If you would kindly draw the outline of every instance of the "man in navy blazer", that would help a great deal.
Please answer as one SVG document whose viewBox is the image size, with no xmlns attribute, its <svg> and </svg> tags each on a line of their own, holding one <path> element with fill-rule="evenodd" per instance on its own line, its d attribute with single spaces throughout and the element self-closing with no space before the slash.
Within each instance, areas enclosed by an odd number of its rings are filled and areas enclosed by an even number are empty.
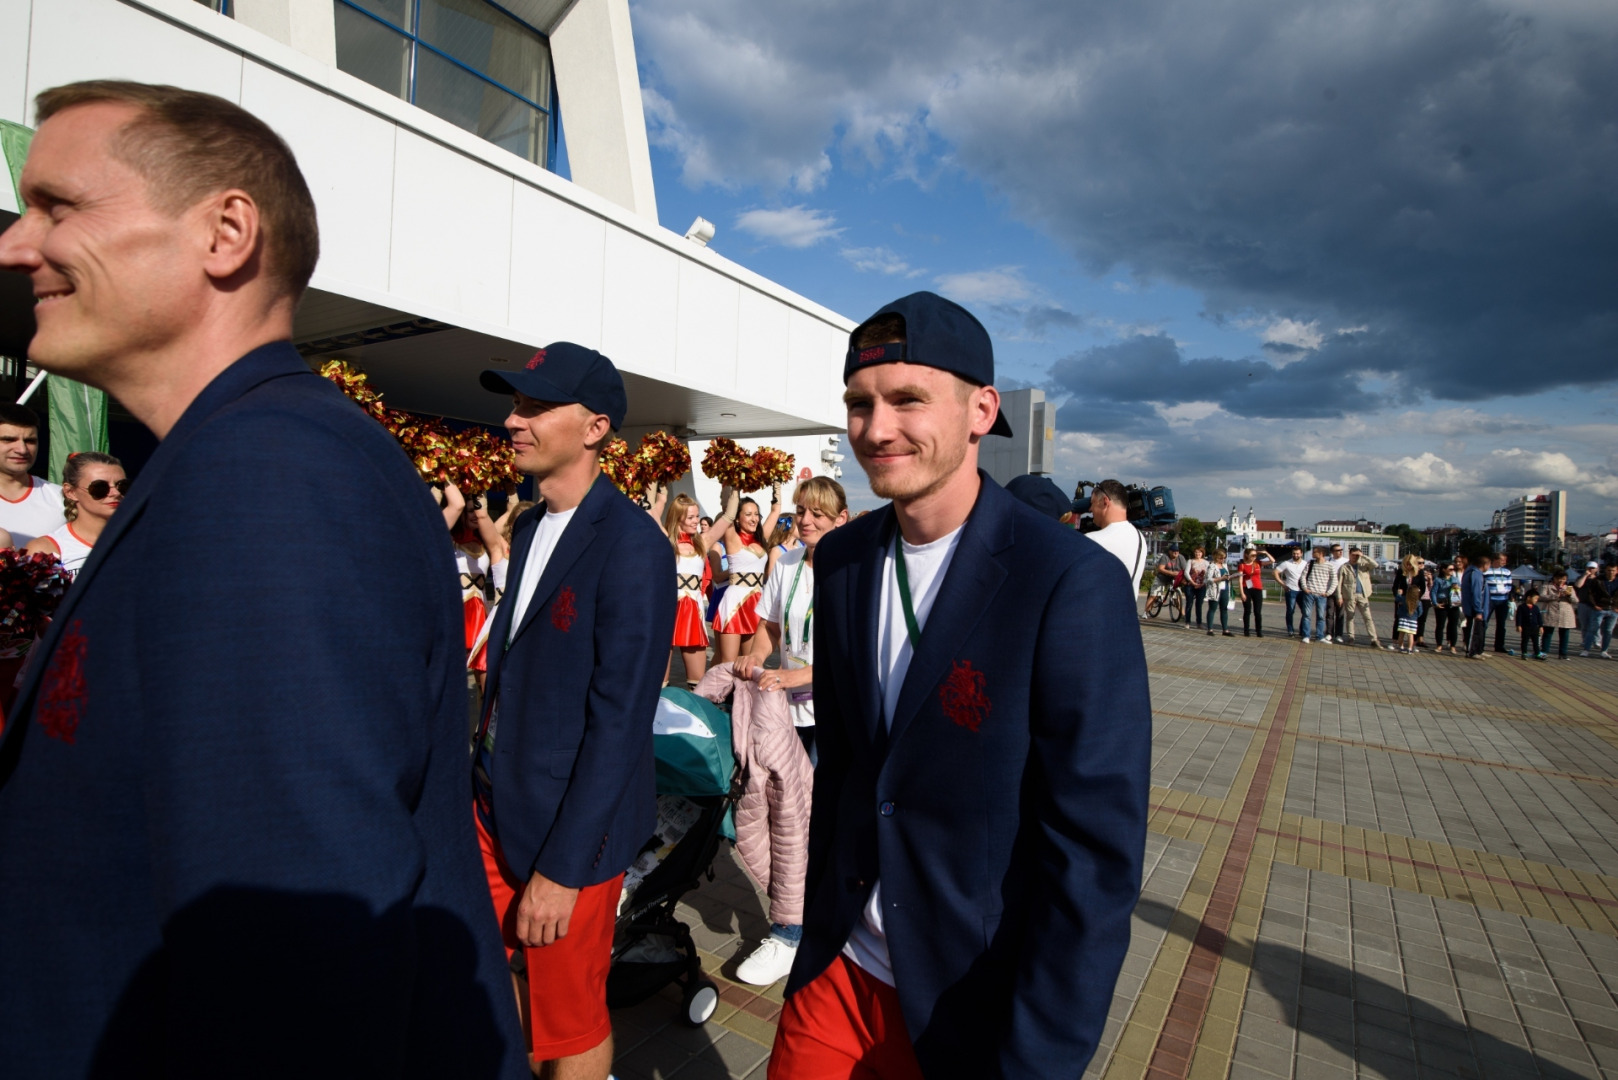
<svg viewBox="0 0 1618 1080">
<path fill-rule="evenodd" d="M 526 1077 L 519 1024 L 465 806 L 464 641 L 449 544 L 429 493 L 392 437 L 310 369 L 289 342 L 294 308 L 319 253 L 314 206 L 291 153 L 269 128 L 234 105 L 206 94 L 126 83 L 84 83 L 45 92 L 21 187 L 28 209 L 0 240 L 0 266 L 29 273 L 40 302 L 30 356 L 44 368 L 105 388 L 161 439 L 34 651 L 0 747 L 0 1072 L 9 1080 L 90 1076 Z"/>
<path fill-rule="evenodd" d="M 548 1061 L 546 1076 L 605 1080 L 612 1060 L 611 1026 L 606 1004 L 606 982 L 622 876 L 656 826 L 652 725 L 673 635 L 676 606 L 674 550 L 652 518 L 618 491 L 600 469 L 599 453 L 624 418 L 627 402 L 621 376 L 605 355 L 560 341 L 538 351 L 519 371 L 485 371 L 483 387 L 512 396 L 513 410 L 507 421 L 519 470 L 535 477 L 540 503 L 515 522 L 506 592 L 490 628 L 485 705 L 474 748 L 474 808 L 491 892 L 509 953 L 521 952 L 528 985 L 523 1000 L 535 1064 Z"/>
<path fill-rule="evenodd" d="M 1094 1054 L 1126 947 L 1142 869 L 1149 783 L 1150 708 L 1143 650 L 1125 571 L 1106 550 L 1017 501 L 976 467 L 980 438 L 1010 431 L 999 410 L 989 335 L 966 310 L 929 292 L 889 304 L 852 334 L 845 371 L 849 440 L 875 491 L 893 502 L 826 537 L 817 559 L 814 690 L 820 758 L 813 801 L 805 926 L 769 1068 L 770 1077 L 1079 1077 Z"/>
</svg>

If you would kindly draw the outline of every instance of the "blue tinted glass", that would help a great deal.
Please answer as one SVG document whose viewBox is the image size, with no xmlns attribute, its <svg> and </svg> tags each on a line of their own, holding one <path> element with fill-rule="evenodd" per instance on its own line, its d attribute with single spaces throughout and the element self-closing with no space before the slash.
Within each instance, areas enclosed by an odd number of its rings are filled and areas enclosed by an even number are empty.
<svg viewBox="0 0 1618 1080">
<path fill-rule="evenodd" d="M 410 44 L 407 38 L 338 0 L 335 4 L 337 67 L 389 93 L 408 99 L 409 54 Z"/>
<path fill-rule="evenodd" d="M 541 36 L 482 0 L 421 0 L 419 34 L 421 39 L 541 106 L 547 104 L 550 79 L 548 45 Z"/>
<path fill-rule="evenodd" d="M 396 26 L 406 30 L 410 30 L 410 10 L 411 0 L 346 0 L 348 2 L 365 9 L 391 22 Z M 344 6 L 344 0 L 334 0 L 339 10 Z"/>
<path fill-rule="evenodd" d="M 544 165 L 547 133 L 545 115 L 514 96 L 423 48 L 417 54 L 415 103 L 420 107 L 525 159 Z"/>
</svg>

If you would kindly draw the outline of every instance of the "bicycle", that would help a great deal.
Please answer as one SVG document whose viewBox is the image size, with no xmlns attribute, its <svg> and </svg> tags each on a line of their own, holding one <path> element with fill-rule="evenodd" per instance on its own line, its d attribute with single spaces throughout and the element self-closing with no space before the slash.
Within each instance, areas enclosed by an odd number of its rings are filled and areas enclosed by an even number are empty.
<svg viewBox="0 0 1618 1080">
<path fill-rule="evenodd" d="M 1156 618 L 1166 602 L 1170 610 L 1171 622 L 1178 622 L 1182 620 L 1184 602 L 1182 593 L 1179 589 L 1161 582 L 1154 584 L 1148 595 L 1145 607 L 1145 612 L 1148 618 Z"/>
</svg>

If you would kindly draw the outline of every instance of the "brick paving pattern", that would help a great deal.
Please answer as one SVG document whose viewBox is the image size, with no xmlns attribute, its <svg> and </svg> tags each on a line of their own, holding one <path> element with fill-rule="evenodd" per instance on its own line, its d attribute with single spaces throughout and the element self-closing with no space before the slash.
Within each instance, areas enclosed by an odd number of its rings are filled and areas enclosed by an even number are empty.
<svg viewBox="0 0 1618 1080">
<path fill-rule="evenodd" d="M 1153 802 L 1144 884 L 1126 960 L 1098 1053 L 1085 1076 L 1097 1080 L 1240 1078 L 1618 1078 L 1618 663 L 1596 660 L 1529 662 L 1492 654 L 1483 661 L 1294 642 L 1272 629 L 1266 639 L 1209 637 L 1158 620 L 1143 621 L 1154 704 Z M 767 929 L 766 904 L 726 849 L 716 863 L 716 876 L 682 905 L 709 971 L 722 987 L 720 1010 L 700 1031 L 681 1026 L 673 992 L 614 1014 L 618 1079 L 764 1077 L 782 986 L 760 990 L 733 982 L 735 966 Z"/>
</svg>

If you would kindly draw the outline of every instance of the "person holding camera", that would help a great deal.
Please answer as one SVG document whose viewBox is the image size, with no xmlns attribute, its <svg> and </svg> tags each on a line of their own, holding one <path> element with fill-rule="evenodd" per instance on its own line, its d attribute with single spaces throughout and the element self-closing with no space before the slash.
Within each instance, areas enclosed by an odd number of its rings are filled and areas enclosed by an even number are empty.
<svg viewBox="0 0 1618 1080">
<path fill-rule="evenodd" d="M 1128 522 L 1127 493 L 1123 484 L 1115 479 L 1107 479 L 1094 486 L 1090 498 L 1090 510 L 1096 529 L 1084 535 L 1108 550 L 1122 562 L 1129 574 L 1133 597 L 1138 597 L 1148 554 L 1144 538 L 1139 530 Z"/>
</svg>

